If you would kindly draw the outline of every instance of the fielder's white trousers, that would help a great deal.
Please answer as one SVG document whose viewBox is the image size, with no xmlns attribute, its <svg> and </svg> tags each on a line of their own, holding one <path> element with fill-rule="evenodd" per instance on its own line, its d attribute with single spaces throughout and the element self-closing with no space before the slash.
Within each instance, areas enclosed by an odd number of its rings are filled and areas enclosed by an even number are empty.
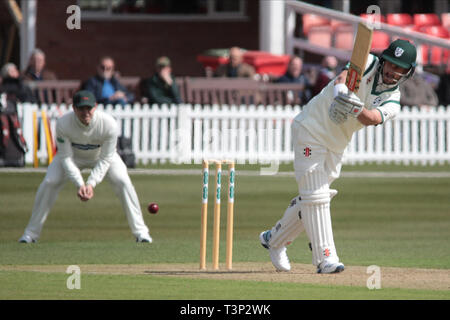
<svg viewBox="0 0 450 320">
<path fill-rule="evenodd" d="M 298 188 L 298 195 L 293 199 L 282 217 L 271 230 L 271 238 L 268 245 L 275 248 L 285 246 L 297 238 L 302 231 L 306 230 L 311 243 L 312 251 L 312 263 L 317 266 L 325 260 L 330 261 L 339 261 L 335 247 L 331 223 L 330 202 L 336 191 L 329 188 L 332 182 L 339 177 L 341 168 L 342 154 L 333 152 L 322 145 L 297 121 L 292 122 L 292 136 L 295 154 L 294 167 Z"/>
<path fill-rule="evenodd" d="M 68 180 L 61 163 L 60 157 L 57 154 L 49 166 L 45 177 L 37 191 L 31 217 L 23 235 L 27 235 L 36 240 L 39 238 L 44 224 L 53 205 L 57 198 L 59 192 Z M 128 174 L 126 166 L 118 154 L 116 153 L 113 158 L 109 169 L 106 176 L 112 187 L 119 199 L 126 214 L 127 220 L 132 232 L 135 237 L 148 235 L 149 231 L 144 221 L 137 194 Z M 95 164 L 95 162 L 77 159 L 73 159 L 79 169 L 92 168 Z"/>
</svg>

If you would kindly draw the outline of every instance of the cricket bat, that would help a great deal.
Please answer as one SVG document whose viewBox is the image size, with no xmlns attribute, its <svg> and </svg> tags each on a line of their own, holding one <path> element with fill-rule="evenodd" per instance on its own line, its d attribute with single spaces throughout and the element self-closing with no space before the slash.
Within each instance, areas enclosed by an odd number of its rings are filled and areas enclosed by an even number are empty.
<svg viewBox="0 0 450 320">
<path fill-rule="evenodd" d="M 367 61 L 368 56 L 370 52 L 372 40 L 373 29 L 365 24 L 360 22 L 358 26 L 357 32 L 354 44 L 349 67 L 345 83 L 349 90 L 355 93 L 357 93 L 359 89 L 359 85 L 363 75 Z"/>
</svg>

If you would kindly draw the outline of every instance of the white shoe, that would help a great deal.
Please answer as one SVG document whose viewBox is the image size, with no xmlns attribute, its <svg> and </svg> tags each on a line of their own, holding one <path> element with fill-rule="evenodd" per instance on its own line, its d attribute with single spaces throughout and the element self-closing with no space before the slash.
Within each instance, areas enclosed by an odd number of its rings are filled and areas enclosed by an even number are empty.
<svg viewBox="0 0 450 320">
<path fill-rule="evenodd" d="M 286 252 L 287 251 L 286 247 L 276 248 L 271 248 L 268 243 L 270 239 L 270 230 L 269 230 L 262 232 L 259 237 L 261 243 L 263 247 L 269 250 L 270 257 L 273 265 L 277 270 L 278 271 L 289 271 L 291 270 L 291 266 Z"/>
<path fill-rule="evenodd" d="M 317 271 L 317 273 L 329 274 L 332 273 L 338 273 L 344 271 L 344 264 L 343 264 L 339 262 L 330 262 L 324 261 L 318 266 Z"/>
<path fill-rule="evenodd" d="M 17 241 L 20 243 L 35 243 L 36 241 L 36 240 L 32 238 L 28 235 L 25 235 L 25 234 Z"/>
<path fill-rule="evenodd" d="M 152 239 L 150 235 L 146 234 L 146 235 L 139 236 L 136 238 L 136 242 L 143 243 L 152 243 Z"/>
</svg>

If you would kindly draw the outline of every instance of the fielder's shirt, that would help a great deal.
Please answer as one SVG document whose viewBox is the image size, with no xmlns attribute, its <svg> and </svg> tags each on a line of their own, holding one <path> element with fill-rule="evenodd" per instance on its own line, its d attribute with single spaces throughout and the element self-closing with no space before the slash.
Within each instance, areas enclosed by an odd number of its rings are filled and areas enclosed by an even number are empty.
<svg viewBox="0 0 450 320">
<path fill-rule="evenodd" d="M 349 116 L 347 121 L 339 125 L 334 123 L 329 117 L 329 109 L 334 99 L 334 79 L 317 95 L 304 107 L 302 112 L 297 115 L 294 120 L 300 122 L 300 124 L 308 130 L 310 134 L 322 144 L 333 152 L 342 153 L 345 149 L 350 141 L 354 132 L 364 127 L 356 118 Z M 387 86 L 382 83 L 382 75 L 377 71 L 380 64 L 377 56 L 369 55 L 364 74 L 361 80 L 358 93 L 356 94 L 369 110 L 376 109 L 380 112 L 382 119 L 382 123 L 389 119 L 393 119 L 400 110 L 400 93 L 398 85 L 392 86 Z"/>
<path fill-rule="evenodd" d="M 102 181 L 108 170 L 112 159 L 116 151 L 118 128 L 116 121 L 113 117 L 99 110 L 95 110 L 91 123 L 87 126 L 81 123 L 73 111 L 67 113 L 57 120 L 56 133 L 58 150 L 58 154 L 61 159 L 63 167 L 68 177 L 76 184 L 78 188 L 85 184 L 78 165 L 82 166 L 93 166 L 90 175 L 87 180 L 86 184 L 90 184 L 94 187 Z"/>
</svg>

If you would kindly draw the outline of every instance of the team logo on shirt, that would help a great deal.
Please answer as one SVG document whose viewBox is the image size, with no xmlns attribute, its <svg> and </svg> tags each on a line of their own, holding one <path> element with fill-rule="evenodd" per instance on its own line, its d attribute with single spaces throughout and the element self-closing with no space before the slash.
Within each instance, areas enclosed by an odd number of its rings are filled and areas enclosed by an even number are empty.
<svg viewBox="0 0 450 320">
<path fill-rule="evenodd" d="M 382 100 L 383 99 L 379 96 L 375 98 L 373 102 L 373 106 L 374 104 L 375 106 L 380 104 Z"/>
<path fill-rule="evenodd" d="M 72 147 L 82 150 L 86 151 L 87 150 L 93 150 L 101 147 L 99 146 L 101 145 L 87 144 L 83 144 L 71 143 Z"/>
<path fill-rule="evenodd" d="M 306 157 L 310 157 L 311 155 L 311 149 L 309 147 L 305 147 L 307 148 L 304 148 L 304 156 Z"/>
</svg>

